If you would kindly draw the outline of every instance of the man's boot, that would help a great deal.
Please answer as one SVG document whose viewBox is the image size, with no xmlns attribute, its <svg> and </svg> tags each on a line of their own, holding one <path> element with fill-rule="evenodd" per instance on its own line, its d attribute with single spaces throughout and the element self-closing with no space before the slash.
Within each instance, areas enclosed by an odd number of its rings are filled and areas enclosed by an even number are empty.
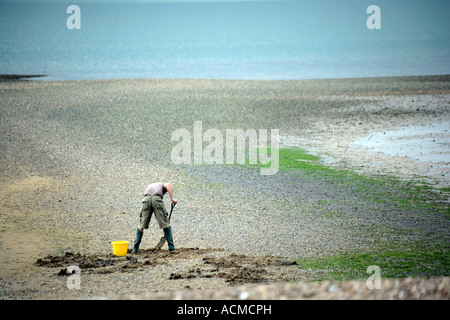
<svg viewBox="0 0 450 320">
<path fill-rule="evenodd" d="M 168 245 L 169 251 L 172 251 L 176 249 L 174 245 L 172 234 L 172 230 L 170 226 L 167 228 L 165 228 L 163 229 L 165 238 L 166 238 Z"/>
<path fill-rule="evenodd" d="M 131 253 L 137 253 L 139 248 L 139 246 L 141 242 L 143 234 L 143 230 L 142 232 L 139 228 L 137 228 L 134 242 L 134 247 Z"/>
</svg>

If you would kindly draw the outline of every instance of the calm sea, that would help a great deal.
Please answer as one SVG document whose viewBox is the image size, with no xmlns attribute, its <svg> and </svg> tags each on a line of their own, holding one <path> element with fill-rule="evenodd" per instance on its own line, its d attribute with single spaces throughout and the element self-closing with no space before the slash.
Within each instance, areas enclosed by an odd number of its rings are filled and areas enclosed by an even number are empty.
<svg viewBox="0 0 450 320">
<path fill-rule="evenodd" d="M 65 24 L 70 15 L 66 11 L 68 5 L 77 3 L 0 3 L 0 74 L 48 74 L 48 80 L 115 78 L 211 78 L 234 79 L 291 79 L 336 78 L 411 75 L 450 74 L 450 26 L 449 22 L 450 0 L 313 0 L 304 1 L 184 3 L 78 3 L 80 10 L 80 29 L 69 30 Z M 365 11 L 372 4 L 378 5 L 381 13 L 381 29 L 369 30 L 365 22 L 371 15 Z"/>
</svg>

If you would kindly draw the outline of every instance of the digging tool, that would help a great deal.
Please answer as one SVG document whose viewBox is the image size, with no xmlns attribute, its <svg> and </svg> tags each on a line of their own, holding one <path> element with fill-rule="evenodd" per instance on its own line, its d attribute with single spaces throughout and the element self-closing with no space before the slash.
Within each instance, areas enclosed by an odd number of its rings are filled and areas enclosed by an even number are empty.
<svg viewBox="0 0 450 320">
<path fill-rule="evenodd" d="M 166 232 L 164 229 L 165 236 L 162 237 L 158 243 L 155 248 L 155 250 L 160 250 L 163 245 L 165 244 L 166 240 Z M 168 220 L 170 221 L 172 215 L 173 209 L 175 205 L 174 203 L 171 203 L 171 208 Z"/>
</svg>

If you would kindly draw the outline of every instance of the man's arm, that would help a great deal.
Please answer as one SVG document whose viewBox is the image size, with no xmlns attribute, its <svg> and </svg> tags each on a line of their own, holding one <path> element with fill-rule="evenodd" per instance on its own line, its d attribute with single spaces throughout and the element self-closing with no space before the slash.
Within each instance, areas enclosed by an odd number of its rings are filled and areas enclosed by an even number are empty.
<svg viewBox="0 0 450 320">
<path fill-rule="evenodd" d="M 174 200 L 173 193 L 173 189 L 170 183 L 166 183 L 165 185 L 164 183 L 164 188 L 166 189 L 169 194 L 170 197 L 173 204 L 177 204 L 177 200 L 175 198 Z"/>
</svg>

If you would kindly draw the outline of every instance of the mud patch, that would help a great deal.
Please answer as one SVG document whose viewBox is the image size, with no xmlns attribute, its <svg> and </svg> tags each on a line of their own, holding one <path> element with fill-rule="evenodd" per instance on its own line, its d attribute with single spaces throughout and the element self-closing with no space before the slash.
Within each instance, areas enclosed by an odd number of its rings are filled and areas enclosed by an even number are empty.
<svg viewBox="0 0 450 320">
<path fill-rule="evenodd" d="M 128 272 L 132 269 L 140 269 L 160 264 L 168 263 L 168 260 L 185 259 L 191 259 L 207 252 L 211 252 L 211 249 L 204 250 L 196 248 L 182 248 L 172 252 L 164 250 L 141 250 L 137 255 L 128 255 L 124 257 L 117 257 L 111 253 L 107 254 L 99 254 L 85 255 L 78 253 L 67 252 L 63 255 L 49 255 L 36 261 L 35 265 L 42 267 L 53 268 L 61 268 L 57 274 L 61 276 L 69 275 L 66 271 L 68 266 L 76 265 L 86 273 L 93 273 L 102 274 L 118 272 Z"/>
<path fill-rule="evenodd" d="M 277 268 L 292 264 L 283 258 L 272 256 L 252 256 L 229 254 L 220 249 L 180 248 L 174 251 L 148 249 L 139 251 L 139 253 L 122 257 L 118 257 L 111 254 L 100 254 L 86 255 L 68 252 L 60 256 L 49 255 L 35 262 L 35 266 L 58 269 L 55 275 L 67 277 L 70 273 L 66 270 L 70 266 L 78 266 L 84 273 L 99 274 L 104 274 L 120 272 L 144 271 L 153 266 L 164 264 L 169 268 L 173 268 L 175 272 L 171 272 L 167 280 L 194 279 L 220 278 L 230 285 L 238 285 L 248 283 L 267 283 L 275 281 L 290 281 L 293 277 L 285 276 Z M 175 269 L 183 265 L 183 261 L 190 261 L 189 268 L 179 271 L 175 271 Z"/>
<path fill-rule="evenodd" d="M 290 281 L 291 277 L 284 277 L 275 267 L 291 265 L 292 263 L 282 258 L 274 256 L 261 256 L 263 257 L 231 254 L 223 257 L 208 256 L 203 258 L 203 265 L 184 273 L 172 273 L 170 279 L 178 279 L 207 278 L 215 277 L 224 279 L 229 285 L 239 285 L 247 283 L 268 283 L 274 281 Z"/>
</svg>

